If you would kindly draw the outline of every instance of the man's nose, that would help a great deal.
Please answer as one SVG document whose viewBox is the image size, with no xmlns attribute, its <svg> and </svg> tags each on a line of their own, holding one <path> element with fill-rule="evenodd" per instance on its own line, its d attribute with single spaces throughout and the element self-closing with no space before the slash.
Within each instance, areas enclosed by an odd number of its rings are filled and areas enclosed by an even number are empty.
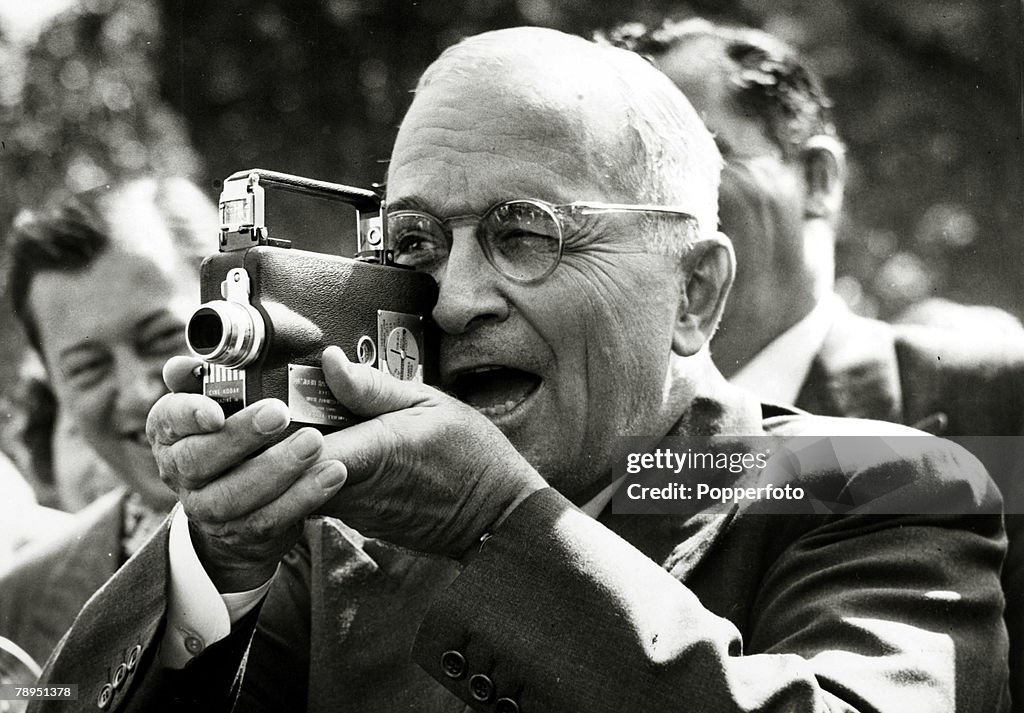
<svg viewBox="0 0 1024 713">
<path fill-rule="evenodd" d="M 505 280 L 488 262 L 476 238 L 473 226 L 465 226 L 453 229 L 452 245 L 446 263 L 434 276 L 439 285 L 439 297 L 432 314 L 436 322 L 448 334 L 460 334 L 470 330 L 477 324 L 489 321 L 502 321 L 508 317 L 508 302 L 498 286 Z"/>
<path fill-rule="evenodd" d="M 117 354 L 117 395 L 115 401 L 115 408 L 124 415 L 145 415 L 153 405 L 166 391 L 162 378 L 163 359 L 145 358 L 133 353 Z"/>
</svg>

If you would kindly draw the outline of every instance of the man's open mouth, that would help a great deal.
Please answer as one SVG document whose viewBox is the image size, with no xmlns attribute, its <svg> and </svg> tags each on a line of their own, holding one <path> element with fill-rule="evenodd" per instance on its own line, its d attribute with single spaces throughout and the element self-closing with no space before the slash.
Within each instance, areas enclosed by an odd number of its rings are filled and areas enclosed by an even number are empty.
<svg viewBox="0 0 1024 713">
<path fill-rule="evenodd" d="M 456 374 L 448 386 L 448 390 L 457 398 L 475 408 L 487 417 L 500 416 L 511 412 L 521 404 L 539 388 L 542 380 L 538 375 L 510 367 L 491 365 L 484 365 Z"/>
</svg>

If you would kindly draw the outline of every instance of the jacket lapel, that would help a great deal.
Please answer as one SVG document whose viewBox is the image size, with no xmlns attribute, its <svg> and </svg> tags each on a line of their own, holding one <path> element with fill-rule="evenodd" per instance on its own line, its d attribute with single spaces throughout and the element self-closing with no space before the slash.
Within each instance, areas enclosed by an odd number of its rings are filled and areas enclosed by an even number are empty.
<svg viewBox="0 0 1024 713">
<path fill-rule="evenodd" d="M 38 589 L 39 600 L 32 604 L 33 617 L 31 629 L 47 640 L 56 643 L 70 626 L 87 600 L 115 573 L 122 563 L 120 538 L 122 526 L 122 506 L 126 493 L 120 489 L 103 496 L 79 514 L 79 521 L 62 538 L 66 544 L 61 556 L 53 559 L 53 565 L 47 574 L 45 584 Z"/>
<path fill-rule="evenodd" d="M 680 581 L 686 582 L 718 540 L 727 532 L 736 514 L 735 507 L 724 513 L 698 513 L 686 516 L 613 515 L 610 503 L 598 519 L 603 524 L 666 569 Z M 703 375 L 704 387 L 681 418 L 669 433 L 668 437 L 693 437 L 764 436 L 762 407 L 754 396 L 730 384 L 716 371 Z"/>
<path fill-rule="evenodd" d="M 336 520 L 323 519 L 311 550 L 313 566 L 312 621 L 319 623 L 311 631 L 313 655 L 310 662 L 310 711 L 382 713 L 398 710 L 462 711 L 465 705 L 412 662 L 409 656 L 418 626 L 435 596 L 452 582 L 460 571 L 457 563 L 448 559 L 414 553 L 364 537 Z"/>
<path fill-rule="evenodd" d="M 167 553 L 169 525 L 169 519 L 153 534 L 149 543 L 125 563 L 121 577 L 113 582 L 108 581 L 82 609 L 71 632 L 60 642 L 44 671 L 41 683 L 75 682 L 79 684 L 79 697 L 77 701 L 49 702 L 44 706 L 47 711 L 78 711 L 93 707 L 105 686 L 109 685 L 116 670 L 134 657 L 139 666 L 128 673 L 122 692 L 132 691 L 132 699 L 145 701 L 150 686 L 158 685 L 161 677 L 145 677 L 134 686 L 132 680 L 137 672 L 145 671 L 156 650 L 152 645 L 162 622 L 166 606 L 165 591 L 168 575 Z M 115 708 L 120 704 L 118 697 L 123 693 L 115 690 Z"/>
</svg>

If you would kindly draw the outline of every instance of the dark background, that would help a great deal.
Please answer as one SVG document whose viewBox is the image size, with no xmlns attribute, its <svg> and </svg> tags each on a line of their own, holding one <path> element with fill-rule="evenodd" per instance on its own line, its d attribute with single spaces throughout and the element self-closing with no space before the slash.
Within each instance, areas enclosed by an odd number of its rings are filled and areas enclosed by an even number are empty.
<svg viewBox="0 0 1024 713">
<path fill-rule="evenodd" d="M 839 255 L 840 291 L 858 312 L 889 318 L 922 298 L 940 296 L 971 304 L 994 304 L 1024 317 L 1021 280 L 1024 275 L 1021 125 L 1022 5 L 1012 0 L 827 0 L 738 0 L 675 2 L 528 0 L 217 0 L 85 0 L 57 17 L 32 41 L 0 36 L 0 223 L 6 226 L 19 207 L 38 205 L 55 192 L 84 189 L 132 174 L 154 170 L 192 176 L 216 198 L 220 180 L 236 170 L 256 166 L 364 186 L 382 179 L 393 136 L 421 70 L 444 48 L 470 33 L 519 24 L 543 25 L 581 34 L 631 19 L 656 24 L 666 15 L 700 14 L 761 27 L 801 47 L 825 79 L 835 102 L 838 126 L 850 150 L 851 170 Z M 352 250 L 347 223 L 317 202 L 277 203 L 270 229 L 308 248 L 345 252 Z M 5 308 L 0 317 L 0 385 L 14 366 L 22 342 Z"/>
</svg>

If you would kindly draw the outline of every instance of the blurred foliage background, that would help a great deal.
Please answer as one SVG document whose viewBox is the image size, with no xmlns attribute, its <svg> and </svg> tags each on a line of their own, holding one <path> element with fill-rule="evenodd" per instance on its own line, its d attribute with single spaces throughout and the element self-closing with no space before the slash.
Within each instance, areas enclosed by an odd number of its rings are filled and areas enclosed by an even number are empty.
<svg viewBox="0 0 1024 713">
<path fill-rule="evenodd" d="M 5 32 L 0 43 L 0 223 L 7 225 L 20 207 L 38 205 L 55 193 L 79 190 L 144 171 L 190 175 L 216 199 L 220 178 L 253 165 L 363 186 L 382 179 L 391 142 L 420 72 L 443 48 L 472 33 L 519 24 L 543 25 L 583 34 L 627 20 L 656 24 L 664 17 L 697 14 L 761 27 L 802 48 L 825 78 L 836 105 L 836 118 L 851 155 L 851 170 L 838 264 L 841 292 L 858 312 L 889 318 L 922 298 L 939 296 L 970 304 L 994 304 L 1024 317 L 1024 192 L 1022 188 L 1022 20 L 1019 0 L 694 0 L 687 2 L 604 0 L 583 3 L 566 0 L 191 0 L 66 0 L 70 5 L 29 36 Z M 282 205 L 270 226 L 308 235 L 298 245 L 313 249 L 350 252 L 351 240 L 341 222 L 318 204 Z M 0 320 L 0 383 L 9 376 L 22 344 L 5 309 Z"/>
</svg>

